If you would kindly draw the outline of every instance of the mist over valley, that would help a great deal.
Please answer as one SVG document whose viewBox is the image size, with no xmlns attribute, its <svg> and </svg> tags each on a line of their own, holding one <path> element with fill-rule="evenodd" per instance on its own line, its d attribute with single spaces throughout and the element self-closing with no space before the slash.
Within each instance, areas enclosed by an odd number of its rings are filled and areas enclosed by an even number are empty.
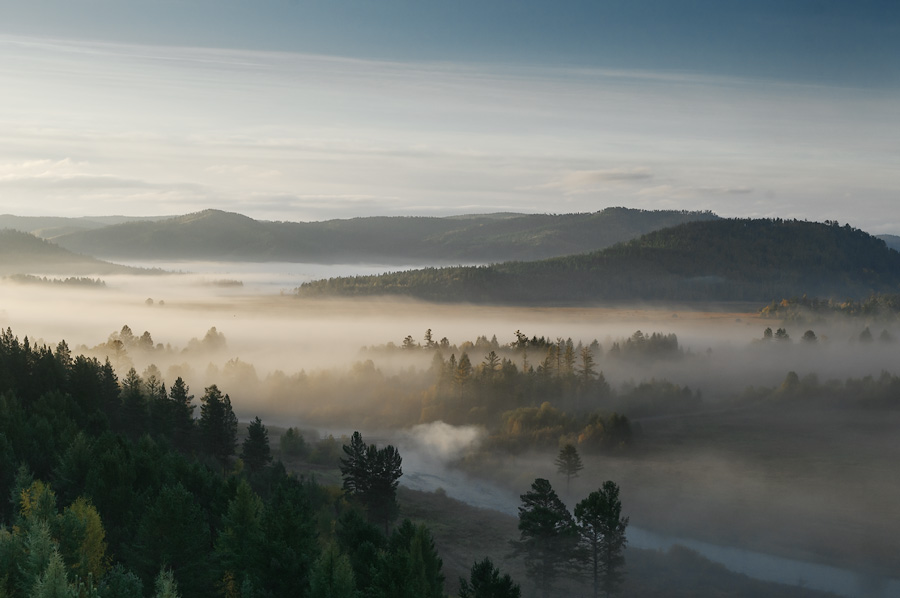
<svg viewBox="0 0 900 598">
<path fill-rule="evenodd" d="M 900 442 L 900 118 L 900 2 L 661 0 L 548 2 L 380 2 L 40 0 L 4 3 L 0 21 L 0 598 L 900 598 Z"/>
<path fill-rule="evenodd" d="M 683 543 L 716 560 L 716 545 L 746 551 L 726 561 L 729 568 L 785 584 L 767 567 L 744 566 L 758 554 L 842 569 L 840 585 L 800 577 L 786 582 L 855 596 L 890 596 L 898 582 L 889 580 L 898 530 L 893 515 L 900 488 L 891 472 L 898 455 L 896 339 L 900 339 L 900 321 L 890 307 L 863 315 L 843 314 L 839 303 L 772 302 L 628 303 L 599 306 L 517 306 L 435 303 L 404 297 L 298 297 L 292 290 L 310 280 L 392 272 L 398 267 L 177 260 L 126 263 L 151 270 L 152 275 L 95 272 L 103 286 L 46 285 L 5 278 L 1 283 L 0 325 L 37 347 L 65 340 L 72 352 L 110 363 L 121 381 L 133 370 L 144 380 L 173 384 L 180 376 L 196 397 L 213 384 L 229 395 L 241 423 L 260 416 L 275 451 L 286 428 L 300 430 L 312 452 L 299 457 L 282 456 L 292 469 L 333 481 L 341 444 L 357 429 L 370 441 L 397 446 L 404 457 L 403 486 L 514 515 L 518 497 L 536 477 L 550 479 L 570 508 L 604 479 L 616 480 L 635 531 L 634 555 Z M 569 485 L 556 471 L 552 457 L 566 442 L 578 447 L 586 467 Z M 522 566 L 503 552 L 494 561 L 524 577 Z M 37 274 L 64 280 L 68 267 L 60 263 Z M 620 428 L 613 415 L 627 417 L 627 428 Z M 460 374 L 464 354 L 471 370 Z"/>
</svg>

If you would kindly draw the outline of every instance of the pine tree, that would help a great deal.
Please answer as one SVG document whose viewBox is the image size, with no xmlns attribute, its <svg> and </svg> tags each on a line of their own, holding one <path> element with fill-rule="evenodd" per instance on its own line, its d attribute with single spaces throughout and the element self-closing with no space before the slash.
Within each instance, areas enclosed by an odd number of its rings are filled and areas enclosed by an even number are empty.
<svg viewBox="0 0 900 598">
<path fill-rule="evenodd" d="M 624 579 L 623 571 L 625 560 L 622 553 L 626 545 L 625 532 L 629 519 L 621 517 L 622 506 L 619 497 L 619 488 L 613 481 L 606 481 L 600 490 L 593 492 L 576 506 L 574 512 L 580 534 L 588 549 L 588 555 L 592 566 L 594 594 L 596 598 L 601 588 L 608 597 L 618 591 Z"/>
<path fill-rule="evenodd" d="M 520 598 L 521 592 L 519 585 L 514 582 L 508 573 L 501 577 L 499 569 L 495 567 L 490 558 L 486 558 L 482 561 L 474 563 L 470 572 L 470 580 L 459 577 L 459 598 Z"/>
<path fill-rule="evenodd" d="M 176 448 L 184 452 L 188 452 L 193 449 L 196 425 L 192 415 L 195 407 L 192 403 L 194 396 L 189 394 L 189 388 L 181 377 L 177 377 L 169 392 L 172 410 L 173 442 Z"/>
<path fill-rule="evenodd" d="M 556 579 L 568 568 L 573 560 L 576 548 L 577 532 L 574 520 L 547 480 L 538 478 L 533 483 L 530 491 L 521 496 L 522 504 L 519 508 L 519 520 L 520 540 L 514 543 L 516 554 L 524 555 L 528 578 L 532 579 L 536 587 L 545 598 L 549 597 Z"/>
<path fill-rule="evenodd" d="M 584 468 L 580 457 L 575 446 L 571 444 L 566 444 L 560 451 L 554 462 L 557 467 L 557 472 L 566 476 L 567 488 L 566 487 L 567 496 L 569 491 L 571 478 L 579 476 L 579 472 Z"/>
<path fill-rule="evenodd" d="M 313 569 L 310 580 L 310 598 L 355 598 L 357 594 L 353 570 L 347 556 L 341 553 L 337 545 L 332 542 L 328 544 L 317 561 Z"/>
<path fill-rule="evenodd" d="M 203 450 L 218 460 L 224 469 L 235 451 L 237 443 L 237 419 L 232 409 L 229 395 L 223 395 L 215 384 L 205 389 L 205 393 L 201 400 L 201 415 L 199 423 Z"/>
<path fill-rule="evenodd" d="M 154 598 L 180 598 L 176 581 L 171 570 L 167 568 L 164 568 L 160 570 L 155 582 L 155 591 Z"/>
<path fill-rule="evenodd" d="M 243 442 L 242 446 L 241 457 L 252 475 L 262 470 L 272 461 L 272 457 L 270 449 L 267 429 L 262 423 L 258 416 L 247 426 L 247 436 Z"/>
</svg>

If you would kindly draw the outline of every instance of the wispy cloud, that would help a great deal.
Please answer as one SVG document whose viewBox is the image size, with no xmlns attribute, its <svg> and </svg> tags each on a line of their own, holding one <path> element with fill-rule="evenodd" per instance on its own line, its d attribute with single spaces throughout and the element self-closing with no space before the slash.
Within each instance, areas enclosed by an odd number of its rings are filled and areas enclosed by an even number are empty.
<svg viewBox="0 0 900 598">
<path fill-rule="evenodd" d="M 280 219 L 387 214 L 459 213 L 465 211 L 592 211 L 609 202 L 647 208 L 678 207 L 735 213 L 744 199 L 776 192 L 781 204 L 817 217 L 827 204 L 830 219 L 883 226 L 874 208 L 900 193 L 891 158 L 900 155 L 900 99 L 867 95 L 854 90 L 670 73 L 376 61 L 290 53 L 85 43 L 0 37 L 5 66 L 0 72 L 0 184 L 4 190 L 4 210 L 24 212 L 97 211 L 97 201 L 112 197 L 139 213 L 177 214 L 179 207 L 217 206 Z"/>
</svg>

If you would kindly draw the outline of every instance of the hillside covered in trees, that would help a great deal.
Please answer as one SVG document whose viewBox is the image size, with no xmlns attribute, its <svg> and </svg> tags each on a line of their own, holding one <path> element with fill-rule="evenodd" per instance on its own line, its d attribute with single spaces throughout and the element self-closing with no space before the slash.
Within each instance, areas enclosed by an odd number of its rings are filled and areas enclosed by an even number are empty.
<svg viewBox="0 0 900 598">
<path fill-rule="evenodd" d="M 108 258 L 149 259 L 188 259 L 246 261 L 278 261 L 328 263 L 485 263 L 516 259 L 540 259 L 601 249 L 658 229 L 690 221 L 717 219 L 711 212 L 650 211 L 622 208 L 608 208 L 595 213 L 550 215 L 508 213 L 446 217 L 374 217 L 318 222 L 274 222 L 258 221 L 239 214 L 212 210 L 156 221 L 137 221 L 50 236 L 53 241 L 70 250 Z"/>
<path fill-rule="evenodd" d="M 509 262 L 490 266 L 434 268 L 372 276 L 337 278 L 306 283 L 297 290 L 300 296 L 323 296 L 401 295 L 434 301 L 510 304 L 584 304 L 619 301 L 770 301 L 777 298 L 803 295 L 844 298 L 862 298 L 874 292 L 897 292 L 900 288 L 900 253 L 886 247 L 883 241 L 847 225 L 776 219 L 729 219 L 688 223 L 657 231 L 601 251 L 532 262 Z"/>
<path fill-rule="evenodd" d="M 178 377 L 168 389 L 156 376 L 139 377 L 133 368 L 120 380 L 109 363 L 73 354 L 63 340 L 53 349 L 16 338 L 9 329 L 0 334 L 0 495 L 10 498 L 0 502 L 0 595 L 13 597 L 168 598 L 189 597 L 366 596 L 411 598 L 447 596 L 446 586 L 458 586 L 446 577 L 435 534 L 422 523 L 400 518 L 404 509 L 415 516 L 426 501 L 454 508 L 440 492 L 418 497 L 407 492 L 402 505 L 397 501 L 397 482 L 402 474 L 400 454 L 390 445 L 379 448 L 364 442 L 358 432 L 335 455 L 333 436 L 313 448 L 327 468 L 340 468 L 344 488 L 288 473 L 269 446 L 268 431 L 258 417 L 248 424 L 242 441 L 229 398 L 215 385 L 208 386 L 195 404 L 191 389 Z M 819 597 L 817 592 L 757 582 L 716 567 L 697 556 L 674 550 L 666 554 L 650 550 L 637 555 L 640 574 L 625 583 L 630 596 L 690 595 L 700 587 L 723 596 L 773 595 Z M 591 562 L 576 546 L 577 536 L 594 524 L 587 499 L 575 511 L 578 527 L 547 481 L 538 479 L 522 497 L 517 547 L 523 552 L 524 574 L 549 588 L 547 547 L 551 544 L 543 536 L 543 495 L 553 500 L 556 515 L 566 522 L 567 551 L 554 553 L 551 565 L 564 572 L 567 588 L 586 588 Z M 470 579 L 459 578 L 459 596 L 479 596 L 498 579 L 506 598 L 530 595 L 478 554 L 466 553 L 464 566 L 472 571 Z M 280 441 L 282 455 L 302 453 L 303 439 L 289 428 Z M 443 539 L 453 527 L 466 528 L 466 521 L 442 526 L 433 505 L 427 514 Z M 613 520 L 619 521 L 618 489 L 609 481 L 602 488 L 614 498 Z M 493 516 L 490 533 L 505 525 L 500 514 Z M 503 555 L 510 544 L 485 544 Z M 617 559 L 617 575 L 624 571 L 625 560 Z M 673 580 L 683 587 L 673 595 Z M 623 580 L 607 576 L 616 586 Z"/>
<path fill-rule="evenodd" d="M 30 234 L 13 230 L 0 230 L 0 275 L 4 276 L 51 272 L 64 274 L 68 276 L 78 276 L 90 274 L 119 274 L 148 272 L 149 271 L 114 264 L 83 255 L 73 253 L 54 244 Z"/>
</svg>

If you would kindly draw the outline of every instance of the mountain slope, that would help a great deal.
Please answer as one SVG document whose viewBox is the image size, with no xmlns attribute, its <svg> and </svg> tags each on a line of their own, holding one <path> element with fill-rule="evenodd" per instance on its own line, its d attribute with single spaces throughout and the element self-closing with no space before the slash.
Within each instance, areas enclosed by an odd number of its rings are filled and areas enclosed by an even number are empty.
<svg viewBox="0 0 900 598">
<path fill-rule="evenodd" d="M 79 276 L 105 274 L 141 273 L 148 271 L 118 265 L 73 253 L 45 240 L 40 239 L 30 234 L 8 229 L 0 231 L 0 275 L 6 276 L 14 274 L 57 274 L 67 276 Z"/>
<path fill-rule="evenodd" d="M 896 235 L 886 234 L 881 235 L 876 236 L 885 242 L 888 247 L 895 250 L 900 251 L 900 236 Z"/>
<path fill-rule="evenodd" d="M 808 222 L 773 220 L 720 220 L 689 223 L 651 233 L 638 239 L 597 252 L 533 262 L 510 262 L 488 267 L 434 268 L 376 276 L 334 279 L 307 283 L 298 289 L 299 295 L 406 295 L 430 300 L 525 304 L 556 304 L 638 300 L 709 301 L 763 301 L 803 294 L 837 298 L 866 296 L 873 292 L 900 292 L 900 253 L 887 248 L 884 242 L 854 228 Z"/>
<path fill-rule="evenodd" d="M 73 251 L 115 259 L 192 259 L 234 261 L 282 261 L 332 263 L 425 263 L 496 262 L 514 259 L 539 259 L 600 249 L 654 230 L 690 221 L 716 219 L 716 215 L 706 212 L 656 211 L 611 208 L 592 214 L 539 215 L 507 214 L 474 215 L 445 218 L 415 217 L 376 217 L 318 222 L 262 222 L 237 214 L 213 210 L 152 222 L 134 222 L 60 235 L 52 240 Z"/>
</svg>

